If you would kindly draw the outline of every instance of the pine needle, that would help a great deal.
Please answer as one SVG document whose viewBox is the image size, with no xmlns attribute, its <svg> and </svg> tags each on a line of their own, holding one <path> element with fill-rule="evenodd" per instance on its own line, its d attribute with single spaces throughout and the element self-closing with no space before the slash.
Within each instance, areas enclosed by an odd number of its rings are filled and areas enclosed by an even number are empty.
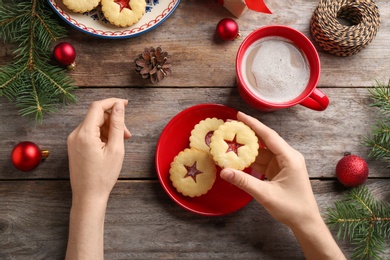
<svg viewBox="0 0 390 260">
<path fill-rule="evenodd" d="M 373 103 L 370 105 L 373 107 L 377 107 L 379 112 L 379 118 L 377 122 L 373 128 L 370 136 L 365 136 L 363 141 L 363 145 L 367 147 L 372 148 L 368 156 L 375 159 L 380 160 L 384 160 L 387 164 L 390 169 L 390 79 L 387 85 L 381 83 L 377 81 L 377 85 L 373 88 L 369 89 Z"/>
<path fill-rule="evenodd" d="M 327 222 L 331 230 L 332 229 L 338 228 L 337 237 L 344 240 L 348 238 L 351 244 L 356 245 L 351 257 L 353 259 L 380 259 L 386 248 L 386 239 L 390 239 L 390 203 L 377 201 L 372 195 L 366 186 L 361 186 L 351 190 L 345 200 L 335 202 L 335 208 L 329 208 L 327 211 Z"/>
<path fill-rule="evenodd" d="M 0 95 L 15 103 L 20 108 L 19 113 L 23 116 L 32 116 L 38 121 L 42 121 L 44 114 L 56 111 L 59 103 L 66 104 L 71 103 L 75 103 L 76 99 L 72 92 L 76 87 L 73 84 L 71 77 L 66 73 L 66 70 L 54 65 L 50 64 L 51 51 L 50 46 L 57 40 L 66 36 L 66 32 L 65 28 L 61 26 L 47 5 L 45 0 L 22 1 L 17 3 L 7 1 L 7 5 L 0 0 L 0 37 L 8 44 L 15 46 L 14 55 L 14 60 L 9 64 L 0 69 Z"/>
</svg>

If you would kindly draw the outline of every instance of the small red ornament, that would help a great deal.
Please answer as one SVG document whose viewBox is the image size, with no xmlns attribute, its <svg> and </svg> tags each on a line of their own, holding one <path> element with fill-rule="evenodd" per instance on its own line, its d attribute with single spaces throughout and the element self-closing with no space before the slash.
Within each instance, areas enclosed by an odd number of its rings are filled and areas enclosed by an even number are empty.
<svg viewBox="0 0 390 260">
<path fill-rule="evenodd" d="M 217 23 L 216 31 L 217 35 L 222 39 L 227 41 L 228 40 L 233 40 L 239 37 L 240 35 L 239 28 L 237 22 L 234 20 L 229 18 L 225 18 L 221 20 L 220 20 L 218 24 Z"/>
<path fill-rule="evenodd" d="M 368 166 L 365 160 L 357 155 L 353 155 L 346 153 L 342 159 L 337 163 L 336 168 L 336 175 L 338 179 L 344 186 L 349 187 L 355 187 L 360 185 L 364 183 L 368 176 Z"/>
<path fill-rule="evenodd" d="M 53 54 L 54 58 L 62 65 L 67 67 L 69 69 L 73 69 L 76 65 L 75 60 L 76 56 L 76 52 L 74 47 L 70 44 L 66 42 L 61 42 L 54 47 Z"/>
<path fill-rule="evenodd" d="M 13 165 L 18 169 L 22 171 L 31 171 L 37 167 L 40 163 L 42 159 L 49 156 L 49 150 L 41 150 L 35 143 L 27 141 L 23 141 L 16 145 L 12 151 L 11 156 L 11 160 Z"/>
</svg>

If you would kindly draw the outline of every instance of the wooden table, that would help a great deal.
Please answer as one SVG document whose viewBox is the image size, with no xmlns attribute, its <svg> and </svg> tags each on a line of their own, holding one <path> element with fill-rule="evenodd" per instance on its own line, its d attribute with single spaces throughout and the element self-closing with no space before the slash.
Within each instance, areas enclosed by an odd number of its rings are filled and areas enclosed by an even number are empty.
<svg viewBox="0 0 390 260">
<path fill-rule="evenodd" d="M 107 211 L 105 235 L 105 254 L 108 259 L 302 259 L 303 255 L 297 242 L 288 228 L 272 219 L 264 209 L 254 201 L 235 213 L 219 217 L 199 216 L 183 209 L 170 199 L 159 183 L 154 166 L 155 149 L 160 133 L 173 116 L 190 106 L 207 102 L 224 104 L 252 115 L 274 129 L 305 156 L 314 192 L 322 213 L 337 200 L 341 199 L 348 190 L 340 185 L 335 178 L 335 166 L 346 151 L 359 155 L 368 160 L 370 171 L 367 186 L 378 199 L 389 201 L 390 187 L 389 170 L 383 162 L 367 159 L 369 149 L 361 145 L 365 135 L 369 135 L 378 115 L 376 109 L 368 107 L 371 102 L 368 90 L 377 80 L 386 84 L 390 77 L 390 2 L 383 0 L 376 1 L 381 13 L 381 27 L 374 41 L 360 53 L 348 58 L 334 57 L 318 48 L 322 66 L 319 88 L 329 96 L 331 103 L 325 112 L 315 112 L 301 106 L 270 113 L 260 112 L 247 105 L 240 97 L 236 89 L 234 68 L 236 51 L 245 36 L 260 26 L 272 24 L 288 25 L 301 31 L 310 38 L 309 22 L 318 0 L 282 0 L 266 1 L 273 14 L 269 15 L 249 11 L 237 20 L 243 38 L 227 42 L 216 41 L 214 33 L 217 22 L 225 17 L 233 17 L 226 9 L 209 0 L 183 0 L 173 15 L 157 28 L 136 38 L 114 40 L 95 38 L 69 27 L 69 41 L 77 50 L 77 69 L 71 73 L 76 85 L 80 87 L 76 92 L 79 101 L 45 117 L 43 123 L 36 125 L 19 116 L 15 105 L 4 98 L 0 99 L 0 230 L 0 259 L 63 259 L 66 248 L 71 197 L 66 141 L 68 134 L 79 124 L 92 101 L 114 96 L 130 99 L 125 121 L 134 136 L 126 144 L 126 154 L 120 178 L 112 193 Z M 133 60 L 145 47 L 160 46 L 172 56 L 173 76 L 155 85 L 143 80 L 135 73 Z M 25 140 L 30 140 L 51 151 L 50 157 L 31 173 L 22 173 L 13 168 L 10 159 L 11 150 L 17 143 Z M 0 65 L 3 66 L 12 60 L 11 47 L 0 44 Z M 353 245 L 337 240 L 347 256 L 351 254 Z"/>
</svg>

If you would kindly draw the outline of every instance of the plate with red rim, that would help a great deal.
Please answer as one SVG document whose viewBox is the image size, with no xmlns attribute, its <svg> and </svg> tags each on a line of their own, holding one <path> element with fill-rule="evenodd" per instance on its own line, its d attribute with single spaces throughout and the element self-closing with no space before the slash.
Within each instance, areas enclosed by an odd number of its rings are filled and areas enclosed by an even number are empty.
<svg viewBox="0 0 390 260">
<path fill-rule="evenodd" d="M 89 12 L 81 13 L 77 13 L 70 10 L 62 3 L 62 0 L 48 0 L 49 4 L 57 15 L 58 15 L 66 22 L 73 27 L 87 34 L 103 38 L 108 38 L 112 39 L 136 37 L 153 29 L 162 23 L 173 13 L 179 4 L 181 0 L 146 0 L 146 9 L 144 15 L 138 22 L 131 26 L 122 28 L 111 24 L 105 19 L 100 7 L 98 7 Z"/>
<path fill-rule="evenodd" d="M 172 118 L 163 130 L 157 144 L 155 161 L 157 174 L 160 182 L 165 191 L 177 204 L 185 209 L 198 214 L 208 216 L 219 216 L 232 213 L 242 208 L 253 199 L 250 195 L 231 184 L 221 179 L 219 175 L 221 169 L 217 167 L 217 178 L 213 186 L 209 192 L 201 196 L 193 198 L 180 194 L 172 184 L 169 173 L 170 165 L 176 155 L 180 152 L 189 147 L 189 137 L 194 126 L 202 120 L 208 118 L 216 117 L 225 121 L 229 119 L 236 120 L 238 111 L 230 107 L 219 104 L 200 104 L 188 108 L 182 111 Z M 248 174 L 257 175 L 251 168 L 244 169 Z"/>
</svg>

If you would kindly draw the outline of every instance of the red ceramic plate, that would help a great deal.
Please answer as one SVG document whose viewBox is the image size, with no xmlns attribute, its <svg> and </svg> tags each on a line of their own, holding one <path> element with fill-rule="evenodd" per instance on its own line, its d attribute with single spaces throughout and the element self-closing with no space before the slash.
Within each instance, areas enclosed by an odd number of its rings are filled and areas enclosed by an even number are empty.
<svg viewBox="0 0 390 260">
<path fill-rule="evenodd" d="M 189 140 L 190 134 L 195 125 L 200 121 L 209 117 L 215 117 L 223 120 L 232 119 L 236 119 L 237 111 L 227 106 L 216 104 L 201 104 L 186 109 L 175 116 L 167 125 L 164 129 L 158 141 L 155 160 L 157 173 L 161 184 L 169 196 L 180 206 L 192 212 L 203 215 L 210 216 L 218 216 L 228 214 L 238 210 L 251 201 L 252 197 L 236 187 L 223 180 L 219 176 L 220 168 L 217 174 L 217 178 L 212 188 L 207 194 L 193 198 L 185 196 L 178 192 L 172 184 L 169 174 L 170 164 L 179 152 L 189 147 Z M 252 173 L 249 167 L 245 172 Z"/>
</svg>

